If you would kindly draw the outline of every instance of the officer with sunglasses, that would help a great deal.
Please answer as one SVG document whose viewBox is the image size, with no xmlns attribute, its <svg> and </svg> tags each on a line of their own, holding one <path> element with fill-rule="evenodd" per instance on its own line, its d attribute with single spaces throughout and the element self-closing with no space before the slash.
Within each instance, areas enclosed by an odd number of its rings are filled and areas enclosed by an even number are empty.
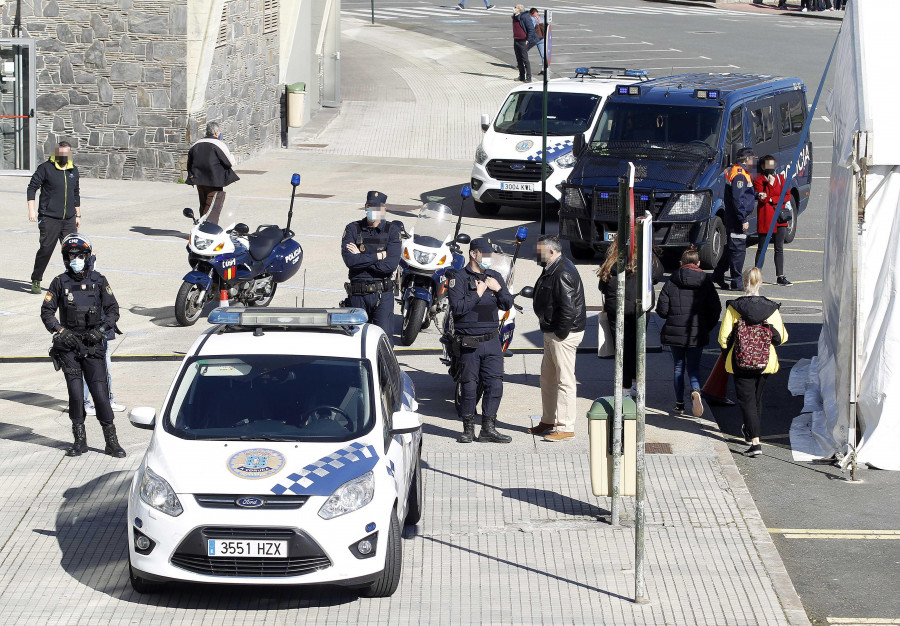
<svg viewBox="0 0 900 626">
<path fill-rule="evenodd" d="M 105 453 L 118 459 L 127 456 L 118 441 L 109 396 L 105 355 L 107 348 L 105 341 L 109 331 L 114 329 L 119 316 L 119 306 L 105 277 L 90 267 L 92 249 L 90 241 L 82 235 L 76 233 L 67 236 L 62 243 L 62 254 L 66 271 L 53 279 L 41 307 L 41 318 L 47 330 L 53 334 L 53 346 L 50 353 L 58 370 L 63 369 L 69 397 L 69 415 L 72 422 L 74 443 L 66 452 L 66 456 L 78 456 L 88 451 L 86 436 L 83 380 L 87 383 L 105 439 Z"/>
</svg>

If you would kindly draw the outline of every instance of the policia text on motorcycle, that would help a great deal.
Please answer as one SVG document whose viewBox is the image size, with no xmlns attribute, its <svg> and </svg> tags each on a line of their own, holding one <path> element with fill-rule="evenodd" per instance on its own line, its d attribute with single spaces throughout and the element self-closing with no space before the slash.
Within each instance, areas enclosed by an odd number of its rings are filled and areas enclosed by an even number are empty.
<svg viewBox="0 0 900 626">
<path fill-rule="evenodd" d="M 366 217 L 348 224 L 342 237 L 341 252 L 345 264 L 349 270 L 349 282 L 344 284 L 348 295 L 345 305 L 364 309 L 370 321 L 383 329 L 393 344 L 393 311 L 394 305 L 392 276 L 399 265 L 401 253 L 400 234 L 403 230 L 403 223 L 386 221 L 386 195 L 376 191 L 369 191 L 365 205 Z"/>
<path fill-rule="evenodd" d="M 513 307 L 513 299 L 501 275 L 490 268 L 493 249 L 489 240 L 485 238 L 471 240 L 468 265 L 449 278 L 449 303 L 454 333 L 451 349 L 459 351 L 459 365 L 456 407 L 465 429 L 458 442 L 469 443 L 473 440 L 477 398 L 480 390 L 482 398 L 482 427 L 478 437 L 479 442 L 509 443 L 511 438 L 496 431 L 496 418 L 502 396 L 504 360 L 499 338 L 499 310 L 508 311 Z"/>
<path fill-rule="evenodd" d="M 730 270 L 731 290 L 743 290 L 742 272 L 746 251 L 746 242 L 750 216 L 756 207 L 756 193 L 752 185 L 751 170 L 755 156 L 751 148 L 741 148 L 737 154 L 736 163 L 725 171 L 725 188 L 723 198 L 725 207 L 725 223 L 727 239 L 723 253 L 713 273 L 712 279 L 717 286 L 726 290 L 730 287 L 724 283 L 726 269 Z"/>
<path fill-rule="evenodd" d="M 69 399 L 69 415 L 72 422 L 74 443 L 65 453 L 69 456 L 77 456 L 88 451 L 86 438 L 84 396 L 82 378 L 87 382 L 104 435 L 106 445 L 105 454 L 119 458 L 125 457 L 126 453 L 118 443 L 113 413 L 109 400 L 105 354 L 105 339 L 109 329 L 114 328 L 119 316 L 118 304 L 105 277 L 90 268 L 92 248 L 89 240 L 78 234 L 71 234 L 62 241 L 62 253 L 66 271 L 53 279 L 41 307 L 41 318 L 47 330 L 53 334 L 53 344 L 50 353 L 57 368 L 63 370 L 67 386 Z M 54 316 L 59 309 L 59 320 Z"/>
</svg>

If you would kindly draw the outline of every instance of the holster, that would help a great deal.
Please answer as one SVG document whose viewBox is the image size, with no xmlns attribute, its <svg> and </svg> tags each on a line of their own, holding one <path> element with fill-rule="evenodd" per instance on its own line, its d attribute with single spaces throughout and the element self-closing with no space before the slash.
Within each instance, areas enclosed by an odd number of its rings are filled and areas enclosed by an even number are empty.
<svg viewBox="0 0 900 626">
<path fill-rule="evenodd" d="M 59 352 L 55 346 L 55 341 L 49 350 L 49 355 L 53 364 L 55 371 L 59 371 L 62 367 L 62 361 Z"/>
</svg>

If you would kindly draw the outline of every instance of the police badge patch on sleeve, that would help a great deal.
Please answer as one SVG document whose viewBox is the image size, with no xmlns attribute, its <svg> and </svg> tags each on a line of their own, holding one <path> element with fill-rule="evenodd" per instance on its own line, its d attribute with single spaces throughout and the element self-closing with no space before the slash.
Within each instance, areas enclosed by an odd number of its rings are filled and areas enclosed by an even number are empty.
<svg viewBox="0 0 900 626">
<path fill-rule="evenodd" d="M 49 291 L 45 296 L 45 301 L 50 302 L 52 299 L 52 295 Z"/>
<path fill-rule="evenodd" d="M 449 288 L 451 288 L 451 289 L 455 287 L 455 282 L 456 282 L 455 278 L 453 278 L 449 280 Z"/>
<path fill-rule="evenodd" d="M 736 182 L 736 184 L 739 189 L 743 188 L 744 184 L 742 180 L 741 182 L 740 180 Z"/>
<path fill-rule="evenodd" d="M 112 295 L 111 285 L 107 285 L 105 289 L 106 289 L 107 294 Z"/>
</svg>

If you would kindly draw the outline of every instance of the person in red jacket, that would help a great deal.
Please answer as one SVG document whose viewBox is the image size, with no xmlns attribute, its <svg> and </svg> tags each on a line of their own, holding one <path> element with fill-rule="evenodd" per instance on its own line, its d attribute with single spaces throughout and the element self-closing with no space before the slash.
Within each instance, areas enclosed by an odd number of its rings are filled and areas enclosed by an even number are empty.
<svg viewBox="0 0 900 626">
<path fill-rule="evenodd" d="M 757 195 L 757 230 L 759 237 L 759 242 L 757 246 L 755 265 L 758 265 L 763 242 L 769 228 L 785 182 L 784 176 L 776 173 L 777 162 L 774 156 L 766 155 L 759 160 L 759 172 L 753 181 L 754 189 Z M 784 249 L 785 237 L 789 224 L 785 221 L 779 220 L 773 233 L 772 241 L 774 245 L 774 260 L 778 285 L 788 286 L 792 284 L 784 275 Z M 790 201 L 790 195 L 786 195 L 785 204 Z"/>
</svg>

